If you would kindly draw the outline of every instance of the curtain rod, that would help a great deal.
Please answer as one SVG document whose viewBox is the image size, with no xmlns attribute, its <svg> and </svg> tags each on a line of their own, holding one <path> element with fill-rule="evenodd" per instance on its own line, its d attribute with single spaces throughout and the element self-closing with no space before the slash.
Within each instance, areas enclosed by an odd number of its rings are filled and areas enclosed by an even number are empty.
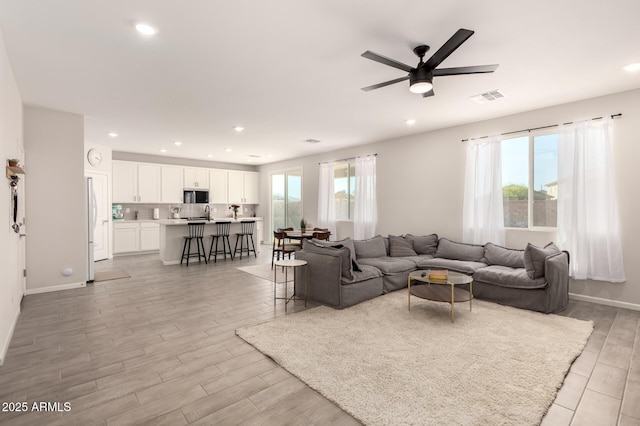
<svg viewBox="0 0 640 426">
<path fill-rule="evenodd" d="M 503 136 L 517 133 L 528 132 L 550 128 L 557 127 L 561 124 L 553 124 L 555 125 L 550 125 L 521 130 L 508 132 L 499 134 L 499 136 Z M 620 113 L 610 115 L 612 119 L 617 117 L 621 117 L 623 115 Z M 605 117 L 596 117 L 591 119 L 591 121 L 599 120 Z M 483 137 L 471 138 L 472 139 L 482 139 L 490 137 L 488 136 L 481 136 Z M 567 125 L 575 123 L 573 122 L 566 122 L 561 125 Z M 462 139 L 461 142 L 465 142 L 471 139 Z"/>
<path fill-rule="evenodd" d="M 345 161 L 352 160 L 358 157 L 362 157 L 370 155 L 375 156 L 379 155 L 376 153 L 372 154 L 368 154 L 360 156 L 334 160 L 321 162 L 317 163 L 319 164 L 325 164 L 335 162 Z"/>
</svg>

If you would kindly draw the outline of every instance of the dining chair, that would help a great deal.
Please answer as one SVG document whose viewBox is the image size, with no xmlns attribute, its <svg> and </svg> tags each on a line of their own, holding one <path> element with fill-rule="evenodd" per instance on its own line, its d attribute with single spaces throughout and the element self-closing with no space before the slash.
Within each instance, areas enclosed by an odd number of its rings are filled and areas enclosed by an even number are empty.
<svg viewBox="0 0 640 426">
<path fill-rule="evenodd" d="M 291 256 L 291 253 L 295 253 L 295 251 L 300 249 L 299 244 L 289 243 L 286 242 L 287 237 L 285 232 L 274 231 L 273 235 L 272 256 L 272 261 L 271 268 L 273 269 L 274 264 L 274 260 L 280 260 L 281 256 L 283 260 L 286 254 L 290 260 Z"/>
<path fill-rule="evenodd" d="M 320 240 L 326 240 L 328 241 L 330 236 L 330 232 L 326 231 L 327 232 L 321 231 L 316 231 L 312 233 L 313 238 Z"/>
</svg>

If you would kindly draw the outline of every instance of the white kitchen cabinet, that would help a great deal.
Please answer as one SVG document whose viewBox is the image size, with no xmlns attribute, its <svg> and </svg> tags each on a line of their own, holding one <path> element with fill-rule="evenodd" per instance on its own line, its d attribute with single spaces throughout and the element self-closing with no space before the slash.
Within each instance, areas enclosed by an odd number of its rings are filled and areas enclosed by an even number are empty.
<svg viewBox="0 0 640 426">
<path fill-rule="evenodd" d="M 132 203 L 137 201 L 137 164 L 128 162 L 121 162 L 113 161 L 112 170 L 113 171 L 112 178 L 113 188 L 112 197 L 113 203 Z"/>
<path fill-rule="evenodd" d="M 245 204 L 259 204 L 259 173 L 255 172 L 244 172 L 244 190 Z"/>
<path fill-rule="evenodd" d="M 221 170 L 211 169 L 209 172 L 210 179 L 209 192 L 209 202 L 212 204 L 224 204 L 228 203 L 228 170 Z"/>
<path fill-rule="evenodd" d="M 184 167 L 184 187 L 186 188 L 209 189 L 209 169 L 200 168 Z"/>
<path fill-rule="evenodd" d="M 138 202 L 145 203 L 158 203 L 161 201 L 160 188 L 160 166 L 149 164 L 138 164 Z"/>
<path fill-rule="evenodd" d="M 159 250 L 160 246 L 159 242 L 160 234 L 160 228 L 158 223 L 140 223 L 140 251 L 150 251 Z"/>
<path fill-rule="evenodd" d="M 182 203 L 183 189 L 184 188 L 183 181 L 183 168 L 175 166 L 161 166 L 161 203 Z"/>
<path fill-rule="evenodd" d="M 113 238 L 113 254 L 134 253 L 144 251 L 152 251 L 159 250 L 160 246 L 159 242 L 160 228 L 158 223 L 152 222 L 113 222 L 114 233 Z"/>
<path fill-rule="evenodd" d="M 140 251 L 139 238 L 139 223 L 122 223 L 114 222 L 113 225 L 114 232 L 113 241 L 113 252 L 114 254 Z"/>
<path fill-rule="evenodd" d="M 114 203 L 156 203 L 161 202 L 160 189 L 160 166 L 151 164 L 113 161 L 113 176 L 112 177 L 113 185 L 113 192 L 112 197 Z"/>
<path fill-rule="evenodd" d="M 228 171 L 228 197 L 229 203 L 240 204 L 259 204 L 259 173 L 255 172 L 232 171 Z"/>
</svg>

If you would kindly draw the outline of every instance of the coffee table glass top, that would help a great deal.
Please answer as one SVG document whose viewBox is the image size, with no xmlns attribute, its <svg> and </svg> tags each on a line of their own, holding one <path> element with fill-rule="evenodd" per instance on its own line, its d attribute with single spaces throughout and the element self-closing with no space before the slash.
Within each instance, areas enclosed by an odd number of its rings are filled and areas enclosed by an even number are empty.
<svg viewBox="0 0 640 426">
<path fill-rule="evenodd" d="M 452 271 L 448 271 L 446 280 L 440 279 L 429 279 L 430 270 L 418 270 L 410 273 L 409 278 L 415 281 L 421 281 L 426 283 L 439 284 L 444 284 L 457 285 L 468 284 L 472 282 L 473 278 L 469 275 L 464 274 Z"/>
</svg>

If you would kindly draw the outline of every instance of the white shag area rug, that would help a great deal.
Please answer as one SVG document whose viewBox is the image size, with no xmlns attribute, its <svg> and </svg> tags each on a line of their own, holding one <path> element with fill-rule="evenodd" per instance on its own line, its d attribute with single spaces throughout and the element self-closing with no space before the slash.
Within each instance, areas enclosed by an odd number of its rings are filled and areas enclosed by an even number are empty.
<svg viewBox="0 0 640 426">
<path fill-rule="evenodd" d="M 407 290 L 388 294 L 343 310 L 322 306 L 298 313 L 286 315 L 261 324 L 237 329 L 236 334 L 366 425 L 538 425 L 554 399 L 572 363 L 582 351 L 593 329 L 593 323 L 555 315 L 547 315 L 476 300 L 470 313 L 468 303 L 457 304 L 455 323 L 450 322 L 450 304 L 433 302 L 412 297 L 412 311 L 407 310 Z"/>
</svg>

